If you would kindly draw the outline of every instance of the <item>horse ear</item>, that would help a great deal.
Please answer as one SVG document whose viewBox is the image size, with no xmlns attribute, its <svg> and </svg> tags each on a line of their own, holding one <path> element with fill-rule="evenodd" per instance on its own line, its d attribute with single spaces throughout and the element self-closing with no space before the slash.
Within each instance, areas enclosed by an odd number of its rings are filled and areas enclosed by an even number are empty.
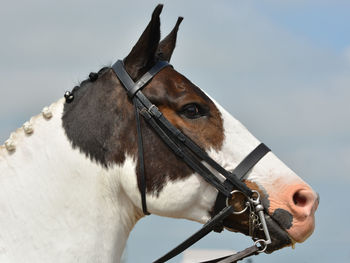
<svg viewBox="0 0 350 263">
<path fill-rule="evenodd" d="M 155 56 L 160 39 L 160 20 L 159 16 L 162 10 L 163 5 L 159 4 L 153 11 L 151 20 L 144 31 L 139 39 L 128 55 L 124 60 L 125 69 L 129 74 L 134 81 L 143 75 L 148 69 L 152 67 L 155 61 Z"/>
<path fill-rule="evenodd" d="M 157 58 L 160 60 L 164 60 L 170 62 L 170 60 L 176 44 L 177 34 L 179 27 L 183 19 L 183 17 L 179 17 L 174 28 L 173 29 L 159 44 L 157 52 Z"/>
</svg>

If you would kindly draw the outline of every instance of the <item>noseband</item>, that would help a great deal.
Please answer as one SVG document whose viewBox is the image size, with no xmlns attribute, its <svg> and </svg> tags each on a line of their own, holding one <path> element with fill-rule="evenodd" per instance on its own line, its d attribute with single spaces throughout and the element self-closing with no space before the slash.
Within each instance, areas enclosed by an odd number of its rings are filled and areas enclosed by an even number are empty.
<svg viewBox="0 0 350 263">
<path fill-rule="evenodd" d="M 141 114 L 144 119 L 152 128 L 177 157 L 183 161 L 206 181 L 218 190 L 218 194 L 214 208 L 214 216 L 198 231 L 172 250 L 154 262 L 155 263 L 165 262 L 179 254 L 212 231 L 221 232 L 225 224 L 225 220 L 229 215 L 236 214 L 241 214 L 245 212 L 249 209 L 249 233 L 252 237 L 254 241 L 254 245 L 244 250 L 232 255 L 208 261 L 205 263 L 226 262 L 233 262 L 258 253 L 263 252 L 271 241 L 264 214 L 264 208 L 261 203 L 259 193 L 251 189 L 242 181 L 250 169 L 264 156 L 271 150 L 261 142 L 232 172 L 227 171 L 214 160 L 199 146 L 167 120 L 154 104 L 149 101 L 142 92 L 142 88 L 146 86 L 156 74 L 166 67 L 172 67 L 168 62 L 162 61 L 158 62 L 135 83 L 126 71 L 122 61 L 118 60 L 112 67 L 113 70 L 122 84 L 134 105 L 137 131 L 139 171 L 138 184 L 140 188 L 142 207 L 144 214 L 148 215 L 146 200 L 146 188 L 144 164 L 144 154 L 140 118 Z M 245 195 L 245 209 L 237 211 L 227 202 L 237 193 Z M 264 231 L 265 239 L 259 239 L 253 236 L 256 229 Z M 72 101 L 69 96 L 70 94 L 65 95 L 67 103 Z"/>
</svg>

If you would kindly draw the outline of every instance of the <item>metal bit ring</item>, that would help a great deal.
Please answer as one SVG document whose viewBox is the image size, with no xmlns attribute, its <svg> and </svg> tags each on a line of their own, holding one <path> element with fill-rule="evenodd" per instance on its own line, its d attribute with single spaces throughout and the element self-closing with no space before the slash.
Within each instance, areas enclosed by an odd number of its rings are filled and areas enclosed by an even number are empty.
<svg viewBox="0 0 350 263">
<path fill-rule="evenodd" d="M 253 196 L 248 198 L 251 203 L 255 205 L 259 204 L 260 202 L 260 193 L 258 191 L 254 190 L 252 190 L 253 195 L 251 195 Z M 253 197 L 254 193 L 256 196 L 256 198 Z"/>
<path fill-rule="evenodd" d="M 258 253 L 262 253 L 265 252 L 265 251 L 267 247 L 267 243 L 266 241 L 262 239 L 259 239 L 255 241 L 254 244 L 259 250 L 258 249 Z"/>
<path fill-rule="evenodd" d="M 246 202 L 246 204 L 245 208 L 239 211 L 233 211 L 232 213 L 236 215 L 242 214 L 247 211 L 248 208 L 250 204 L 248 203 L 250 202 Z M 248 199 L 244 193 L 238 190 L 234 190 L 231 192 L 231 196 L 232 196 L 236 193 L 238 193 L 242 194 Z M 229 199 L 227 197 L 226 202 L 226 206 L 227 206 L 231 205 L 228 203 Z"/>
</svg>

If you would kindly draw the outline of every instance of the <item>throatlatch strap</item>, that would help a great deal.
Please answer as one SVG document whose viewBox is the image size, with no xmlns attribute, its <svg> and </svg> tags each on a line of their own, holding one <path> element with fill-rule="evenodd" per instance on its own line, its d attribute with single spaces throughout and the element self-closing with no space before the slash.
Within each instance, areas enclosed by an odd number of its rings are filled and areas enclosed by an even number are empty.
<svg viewBox="0 0 350 263">
<path fill-rule="evenodd" d="M 139 116 L 138 102 L 135 98 L 133 101 L 135 110 L 135 115 L 137 131 L 138 143 L 138 149 L 139 169 L 139 174 L 138 181 L 140 188 L 142 207 L 143 213 L 146 215 L 150 215 L 150 214 L 147 209 L 146 198 L 146 181 L 145 176 L 144 155 L 143 144 L 142 133 L 141 124 Z"/>
</svg>

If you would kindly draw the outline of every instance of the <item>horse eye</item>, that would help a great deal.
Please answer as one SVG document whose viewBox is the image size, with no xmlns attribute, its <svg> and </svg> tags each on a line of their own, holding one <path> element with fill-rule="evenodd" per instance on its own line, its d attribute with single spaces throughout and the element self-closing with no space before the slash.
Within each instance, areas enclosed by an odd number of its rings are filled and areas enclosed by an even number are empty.
<svg viewBox="0 0 350 263">
<path fill-rule="evenodd" d="M 188 104 L 184 106 L 181 112 L 184 115 L 188 118 L 193 119 L 198 118 L 202 116 L 203 116 L 202 111 L 200 106 L 196 104 Z"/>
</svg>

